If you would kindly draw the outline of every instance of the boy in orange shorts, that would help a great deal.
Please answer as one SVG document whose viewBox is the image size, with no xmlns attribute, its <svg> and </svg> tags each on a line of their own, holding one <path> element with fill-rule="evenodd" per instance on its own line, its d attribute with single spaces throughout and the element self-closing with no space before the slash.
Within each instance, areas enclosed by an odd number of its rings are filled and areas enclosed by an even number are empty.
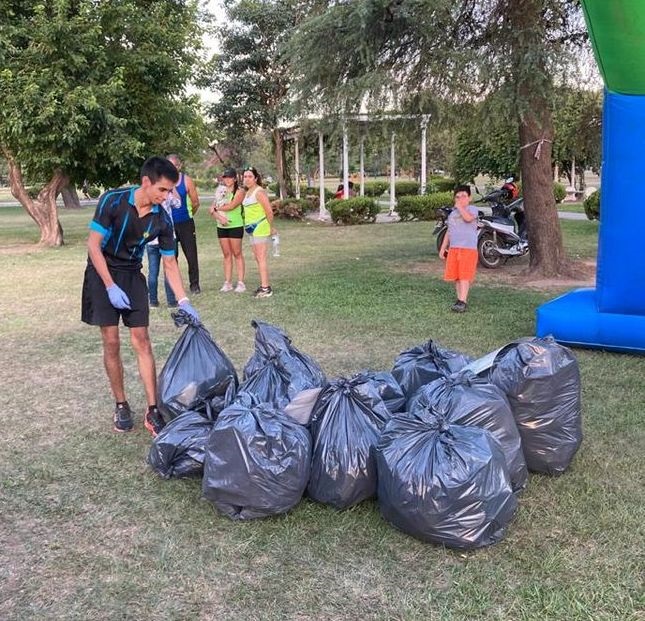
<svg viewBox="0 0 645 621">
<path fill-rule="evenodd" d="M 455 312 L 465 312 L 467 308 L 467 300 L 471 282 L 474 280 L 478 258 L 477 245 L 478 235 L 477 224 L 478 212 L 477 208 L 470 204 L 471 191 L 469 185 L 460 185 L 454 189 L 454 207 L 447 220 L 448 229 L 440 249 L 440 258 L 446 261 L 444 279 L 446 281 L 455 281 L 457 300 L 450 309 Z"/>
</svg>

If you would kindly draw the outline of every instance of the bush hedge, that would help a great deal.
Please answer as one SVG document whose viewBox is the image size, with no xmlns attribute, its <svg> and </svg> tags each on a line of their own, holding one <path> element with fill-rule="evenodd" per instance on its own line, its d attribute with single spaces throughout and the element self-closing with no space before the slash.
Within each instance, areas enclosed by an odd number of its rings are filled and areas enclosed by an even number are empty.
<svg viewBox="0 0 645 621">
<path fill-rule="evenodd" d="M 305 184 L 300 184 L 300 193 L 301 197 L 313 196 L 319 197 L 319 187 L 317 186 L 309 187 Z M 277 182 L 273 182 L 269 184 L 268 183 L 267 188 L 268 192 L 274 195 L 279 195 L 279 186 Z M 326 200 L 332 199 L 336 193 L 326 188 L 324 190 Z"/>
<path fill-rule="evenodd" d="M 375 221 L 376 217 L 380 210 L 379 206 L 373 198 L 363 197 L 355 197 L 347 199 L 335 199 L 330 201 L 327 205 L 333 222 L 344 225 L 370 223 Z"/>
<path fill-rule="evenodd" d="M 432 176 L 429 181 L 429 187 L 433 188 L 432 192 L 453 192 L 456 185 L 455 179 L 450 178 L 440 177 L 436 177 Z"/>
<path fill-rule="evenodd" d="M 309 197 L 298 199 L 290 197 L 283 200 L 277 200 L 271 201 L 274 216 L 278 218 L 285 219 L 303 220 L 308 212 L 315 210 L 318 205 L 318 200 L 314 197 Z"/>
<path fill-rule="evenodd" d="M 554 197 L 556 203 L 561 203 L 566 196 L 566 190 L 563 184 L 558 182 L 554 182 L 553 187 Z"/>
<path fill-rule="evenodd" d="M 417 195 L 419 195 L 420 183 L 415 181 L 399 181 L 395 183 L 395 196 L 399 197 Z"/>
<path fill-rule="evenodd" d="M 590 195 L 585 199 L 583 204 L 586 216 L 590 220 L 599 220 L 600 214 L 600 202 L 601 198 L 600 196 L 601 190 L 598 190 Z"/>
<path fill-rule="evenodd" d="M 364 192 L 365 196 L 378 197 L 382 195 L 388 188 L 389 184 L 385 182 L 375 181 L 369 181 L 364 183 Z M 358 190 L 360 186 L 354 189 Z"/>
<path fill-rule="evenodd" d="M 444 206 L 453 204 L 453 191 L 448 192 L 438 192 L 420 196 L 403 196 L 397 202 L 397 206 L 396 210 L 402 221 L 421 220 L 427 221 L 436 219 L 436 209 Z"/>
</svg>

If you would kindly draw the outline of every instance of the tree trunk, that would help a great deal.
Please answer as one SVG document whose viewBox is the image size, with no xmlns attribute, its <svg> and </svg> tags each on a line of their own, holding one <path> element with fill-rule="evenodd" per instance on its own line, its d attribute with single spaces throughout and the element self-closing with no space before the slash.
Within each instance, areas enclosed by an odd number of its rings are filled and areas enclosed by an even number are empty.
<svg viewBox="0 0 645 621">
<path fill-rule="evenodd" d="M 40 229 L 40 245 L 54 247 L 63 245 L 63 231 L 58 218 L 57 211 L 56 198 L 61 191 L 69 182 L 68 177 L 60 170 L 56 170 L 52 178 L 39 193 L 35 200 L 30 197 L 25 187 L 20 166 L 9 152 L 4 149 L 4 154 L 7 160 L 9 168 L 9 182 L 12 194 L 20 203 Z"/>
<path fill-rule="evenodd" d="M 282 132 L 278 128 L 272 129 L 277 177 L 279 188 L 279 198 L 284 199 L 287 195 L 288 189 L 285 177 L 284 164 L 284 153 Z"/>
<path fill-rule="evenodd" d="M 69 208 L 80 209 L 81 206 L 76 189 L 71 183 L 62 188 L 61 193 L 63 201 L 65 208 Z"/>
<path fill-rule="evenodd" d="M 553 127 L 547 106 L 540 119 L 532 112 L 526 114 L 520 125 L 519 132 L 521 145 L 532 145 L 522 150 L 520 160 L 522 175 L 522 184 L 529 239 L 530 259 L 531 272 L 550 277 L 560 274 L 565 267 L 566 262 L 561 231 L 553 191 L 553 183 L 551 167 L 551 143 L 545 140 L 553 140 Z"/>
<path fill-rule="evenodd" d="M 520 162 L 525 210 L 529 238 L 530 260 L 530 271 L 537 275 L 552 277 L 565 273 L 568 268 L 553 191 L 552 156 L 552 145 L 554 130 L 550 102 L 552 84 L 546 65 L 546 59 L 544 23 L 541 13 L 544 0 L 514 0 L 507 3 L 509 21 L 515 36 L 513 57 L 519 59 L 515 69 L 514 81 L 517 86 L 519 121 L 519 132 L 521 148 Z"/>
</svg>

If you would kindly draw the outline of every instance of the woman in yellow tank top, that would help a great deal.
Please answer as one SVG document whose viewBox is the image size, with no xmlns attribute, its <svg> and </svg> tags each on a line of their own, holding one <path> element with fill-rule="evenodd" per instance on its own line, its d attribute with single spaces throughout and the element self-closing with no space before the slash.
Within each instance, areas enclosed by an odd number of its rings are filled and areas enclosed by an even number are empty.
<svg viewBox="0 0 645 621">
<path fill-rule="evenodd" d="M 273 224 L 273 212 L 265 190 L 261 186 L 261 177 L 255 168 L 250 167 L 244 170 L 243 183 L 246 190 L 246 194 L 242 203 L 244 212 L 244 225 L 246 233 L 249 237 L 254 257 L 257 263 L 260 276 L 260 285 L 253 295 L 257 298 L 270 297 L 273 292 L 270 284 L 268 268 L 268 251 L 271 241 L 271 236 L 277 234 Z"/>
<path fill-rule="evenodd" d="M 242 293 L 247 290 L 244 283 L 245 265 L 242 249 L 242 240 L 244 232 L 244 227 L 241 204 L 246 194 L 242 188 L 238 188 L 237 173 L 234 168 L 226 168 L 221 176 L 223 194 L 221 198 L 216 197 L 210 209 L 210 214 L 217 222 L 217 234 L 223 257 L 223 264 L 225 281 L 219 292 L 231 292 Z M 232 282 L 233 260 L 235 260 L 237 271 L 237 285 L 233 287 Z"/>
</svg>

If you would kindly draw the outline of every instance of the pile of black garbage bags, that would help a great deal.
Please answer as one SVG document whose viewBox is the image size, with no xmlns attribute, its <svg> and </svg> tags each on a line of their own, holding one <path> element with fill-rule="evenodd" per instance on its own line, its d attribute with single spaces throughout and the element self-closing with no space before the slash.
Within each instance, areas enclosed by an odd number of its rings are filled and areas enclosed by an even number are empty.
<svg viewBox="0 0 645 621">
<path fill-rule="evenodd" d="M 422 540 L 462 549 L 479 548 L 501 540 L 518 507 L 518 496 L 527 485 L 529 471 L 558 476 L 567 469 L 582 441 L 579 367 L 573 353 L 550 338 L 522 338 L 477 360 L 429 341 L 398 355 L 391 371 L 362 371 L 349 378 L 327 379 L 317 362 L 297 349 L 283 329 L 255 320 L 255 350 L 239 378 L 232 363 L 203 326 L 180 311 L 175 321 L 186 326 L 160 374 L 157 401 L 168 424 L 153 442 L 147 460 L 163 478 L 202 477 L 202 494 L 223 514 L 238 521 L 286 513 L 305 496 L 341 510 L 376 496 L 382 517 L 401 530 Z"/>
</svg>

